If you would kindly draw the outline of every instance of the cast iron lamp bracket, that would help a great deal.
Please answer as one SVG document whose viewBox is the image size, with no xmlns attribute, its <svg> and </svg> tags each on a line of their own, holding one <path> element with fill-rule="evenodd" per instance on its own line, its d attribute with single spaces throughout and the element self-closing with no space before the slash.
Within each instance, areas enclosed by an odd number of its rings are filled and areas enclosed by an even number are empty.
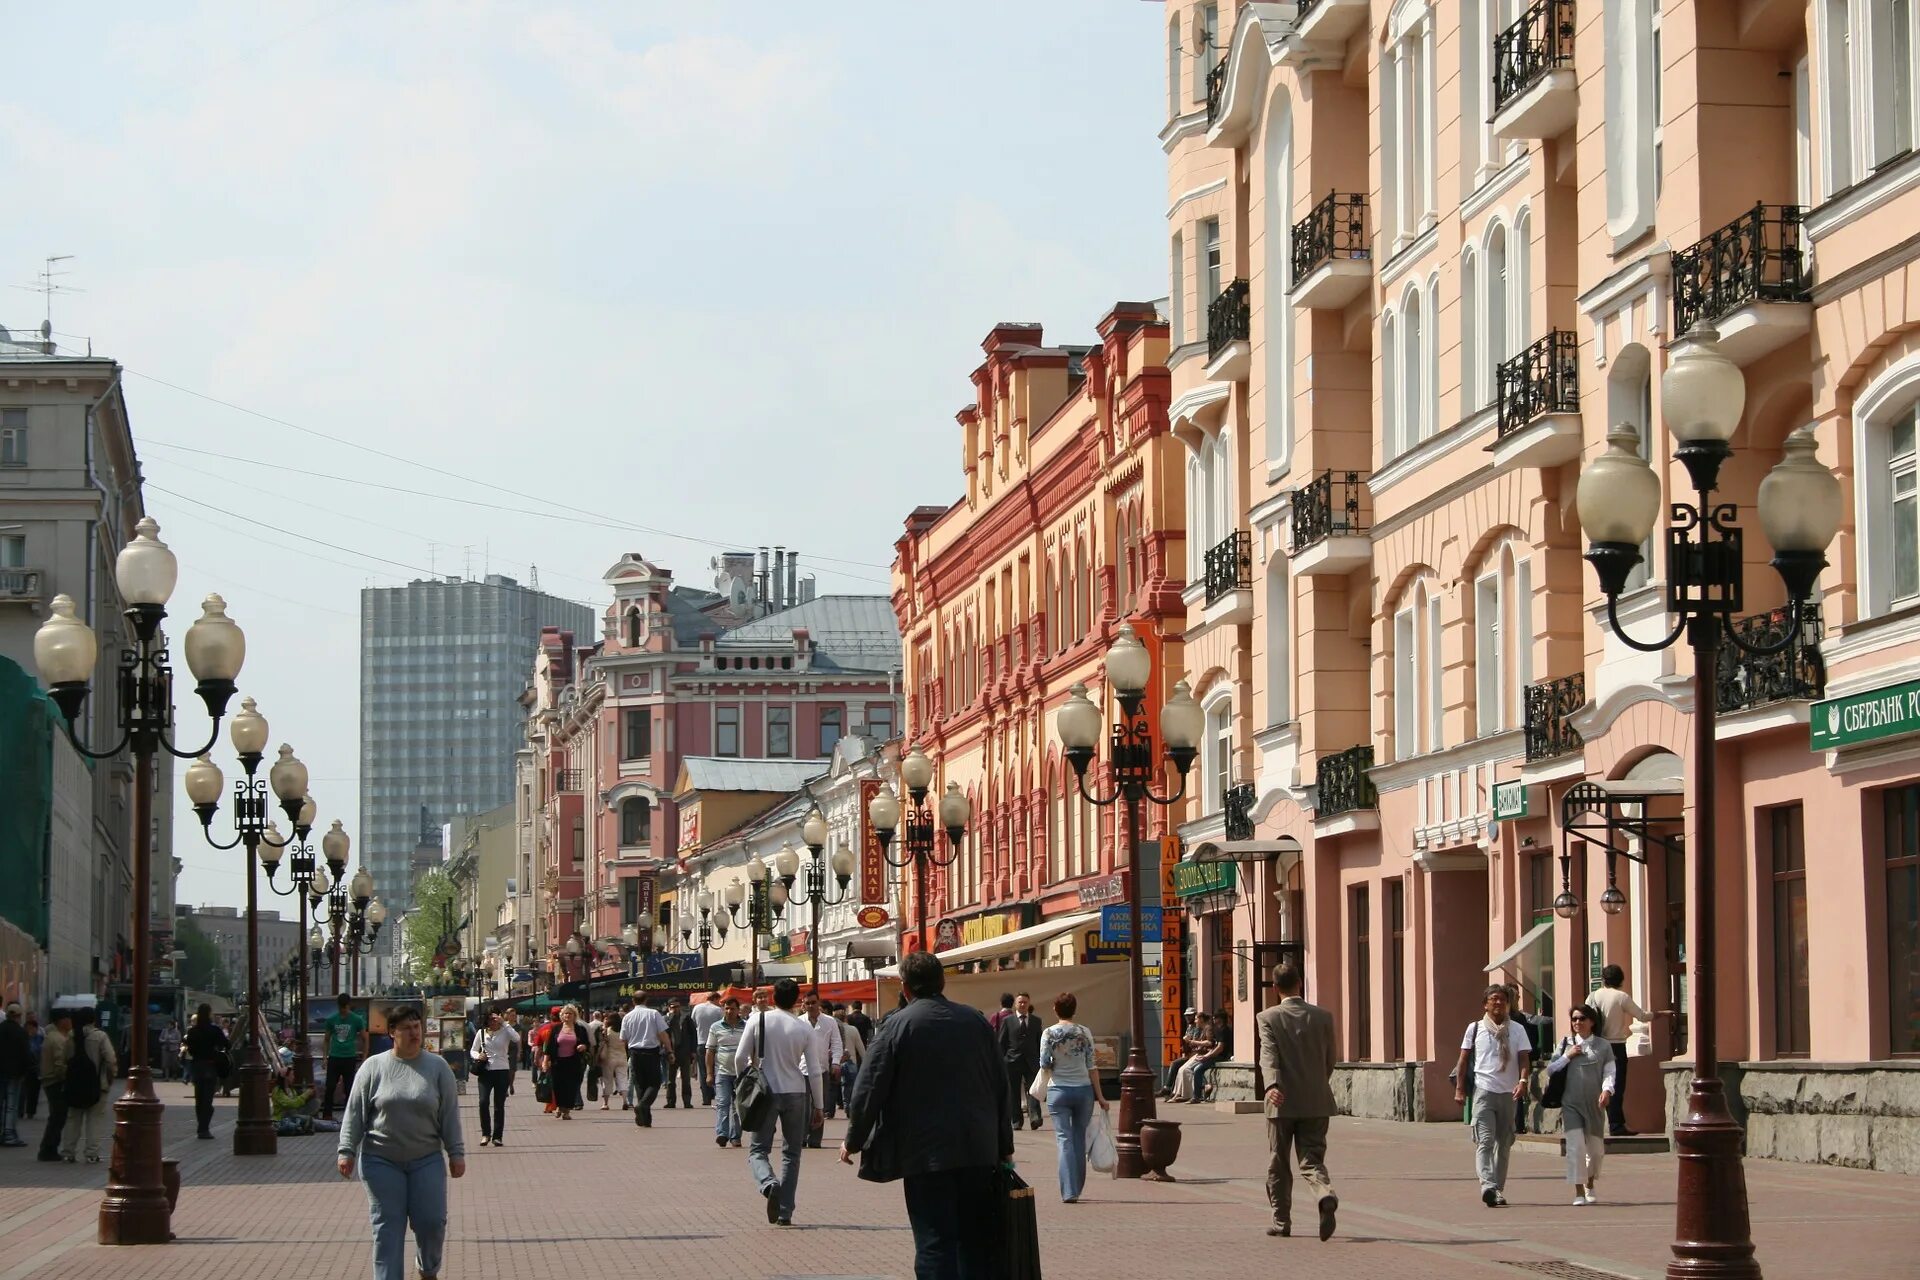
<svg viewBox="0 0 1920 1280">
<path fill-rule="evenodd" d="M 1631 841 L 1639 840 L 1641 847 L 1658 846 L 1672 857 L 1684 854 L 1684 839 L 1660 829 L 1683 826 L 1682 816 L 1661 817 L 1649 814 L 1649 807 L 1661 794 L 1616 792 L 1591 782 L 1579 782 L 1570 787 L 1562 800 L 1562 848 L 1559 858 L 1563 886 L 1553 905 L 1563 919 L 1578 913 L 1580 903 L 1572 888 L 1571 865 L 1575 843 L 1605 851 L 1608 886 L 1601 903 L 1612 914 L 1626 904 L 1616 883 L 1616 858 L 1623 857 L 1641 865 L 1648 865 L 1647 853 L 1635 849 Z"/>
<path fill-rule="evenodd" d="M 1158 794 L 1152 789 L 1158 773 L 1154 760 L 1154 743 L 1151 725 L 1142 713 L 1143 695 L 1118 695 L 1122 718 L 1111 726 L 1109 740 L 1109 768 L 1113 785 L 1111 792 L 1103 796 L 1088 787 L 1087 775 L 1093 759 L 1092 748 L 1068 748 L 1064 753 L 1074 770 L 1081 797 L 1101 807 L 1113 805 L 1126 795 L 1136 795 L 1163 807 L 1175 804 L 1184 796 L 1195 753 L 1194 748 L 1167 748 L 1166 754 L 1178 770 L 1178 784 L 1171 793 Z"/>
</svg>

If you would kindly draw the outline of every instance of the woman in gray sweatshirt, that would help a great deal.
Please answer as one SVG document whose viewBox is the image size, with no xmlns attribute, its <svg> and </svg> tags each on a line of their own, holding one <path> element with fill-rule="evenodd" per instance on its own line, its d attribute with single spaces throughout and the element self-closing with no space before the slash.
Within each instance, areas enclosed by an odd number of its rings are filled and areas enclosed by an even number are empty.
<svg viewBox="0 0 1920 1280">
<path fill-rule="evenodd" d="M 447 1174 L 459 1179 L 466 1171 L 455 1075 L 442 1056 L 423 1052 L 424 1028 L 420 1009 L 403 1005 L 388 1013 L 388 1028 L 395 1046 L 368 1059 L 356 1074 L 338 1141 L 338 1168 L 342 1177 L 352 1177 L 357 1159 L 370 1201 L 375 1280 L 405 1280 L 405 1235 L 410 1221 L 415 1236 L 419 1280 L 438 1280 L 447 1225 Z"/>
</svg>

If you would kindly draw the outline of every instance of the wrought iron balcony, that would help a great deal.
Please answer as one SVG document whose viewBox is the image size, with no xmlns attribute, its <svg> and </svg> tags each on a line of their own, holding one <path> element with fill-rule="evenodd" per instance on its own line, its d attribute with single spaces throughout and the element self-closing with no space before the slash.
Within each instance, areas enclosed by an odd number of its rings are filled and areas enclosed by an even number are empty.
<svg viewBox="0 0 1920 1280">
<path fill-rule="evenodd" d="M 1364 473 L 1353 471 L 1339 472 L 1328 470 L 1295 491 L 1291 511 L 1292 550 L 1294 554 L 1335 536 L 1364 533 L 1369 525 L 1362 509 Z"/>
<path fill-rule="evenodd" d="M 583 787 L 583 770 L 577 769 L 558 770 L 557 777 L 558 790 L 563 793 L 576 793 L 581 791 Z"/>
<path fill-rule="evenodd" d="M 1494 37 L 1494 82 L 1496 114 L 1552 71 L 1563 66 L 1570 66 L 1574 58 L 1575 16 L 1573 0 L 1536 0 L 1518 20 Z"/>
<path fill-rule="evenodd" d="M 1222 808 L 1224 820 L 1224 839 L 1231 842 L 1255 839 L 1255 824 L 1250 813 L 1257 800 L 1257 790 L 1252 783 L 1241 783 L 1224 789 L 1222 795 Z"/>
<path fill-rule="evenodd" d="M 1672 257 L 1673 318 L 1675 335 L 1684 335 L 1696 322 L 1717 320 L 1742 307 L 1759 301 L 1808 302 L 1810 295 L 1802 246 L 1802 208 L 1793 205 L 1773 206 L 1758 203 L 1740 217 Z"/>
<path fill-rule="evenodd" d="M 1242 530 L 1233 532 L 1206 552 L 1204 565 L 1205 573 L 1205 599 L 1209 606 L 1235 591 L 1251 588 L 1251 540 L 1249 531 Z"/>
<path fill-rule="evenodd" d="M 1236 278 L 1227 285 L 1208 307 L 1208 351 L 1210 360 L 1216 357 L 1232 343 L 1248 341 L 1250 336 L 1250 307 L 1248 281 L 1243 278 Z"/>
<path fill-rule="evenodd" d="M 1526 688 L 1524 736 L 1526 760 L 1530 762 L 1554 758 L 1581 749 L 1584 744 L 1582 737 L 1567 721 L 1567 717 L 1585 705 L 1584 674 L 1575 674 L 1561 678 L 1534 683 Z"/>
<path fill-rule="evenodd" d="M 42 570 L 35 568 L 0 568 L 0 601 L 26 601 L 36 603 L 42 599 L 44 578 Z"/>
<path fill-rule="evenodd" d="M 1515 356 L 1497 365 L 1497 437 L 1504 438 L 1549 414 L 1579 412 L 1578 339 L 1572 331 L 1554 330 Z"/>
<path fill-rule="evenodd" d="M 1207 119 L 1209 127 L 1217 121 L 1223 102 L 1228 70 L 1227 58 L 1223 56 L 1219 62 L 1209 70 L 1206 79 L 1206 103 Z"/>
<path fill-rule="evenodd" d="M 1818 646 L 1823 634 L 1820 606 L 1810 603 L 1802 606 L 1801 625 L 1794 642 L 1776 654 L 1752 655 L 1729 646 L 1721 649 L 1716 681 L 1718 709 L 1723 713 L 1746 710 L 1775 702 L 1791 700 L 1819 700 L 1825 696 L 1826 667 Z M 1790 618 L 1788 607 L 1784 606 L 1736 620 L 1732 629 L 1741 640 L 1758 645 L 1778 644 L 1786 633 Z"/>
<path fill-rule="evenodd" d="M 1333 755 L 1319 757 L 1316 767 L 1316 817 L 1325 817 L 1354 811 L 1378 808 L 1377 793 L 1369 775 L 1374 759 L 1373 747 L 1369 744 L 1353 747 Z"/>
<path fill-rule="evenodd" d="M 1366 230 L 1367 199 L 1364 193 L 1341 193 L 1334 190 L 1292 227 L 1291 242 L 1293 280 L 1295 287 L 1325 263 L 1338 259 L 1365 260 L 1371 257 Z"/>
</svg>

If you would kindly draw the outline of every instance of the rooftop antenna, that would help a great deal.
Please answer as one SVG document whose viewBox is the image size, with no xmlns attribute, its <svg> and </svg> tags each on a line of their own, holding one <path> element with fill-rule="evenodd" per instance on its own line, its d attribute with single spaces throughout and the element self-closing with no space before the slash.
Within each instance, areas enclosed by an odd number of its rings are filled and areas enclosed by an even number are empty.
<svg viewBox="0 0 1920 1280">
<path fill-rule="evenodd" d="M 32 284 L 15 285 L 14 288 L 41 293 L 44 298 L 43 324 L 41 330 L 43 339 L 51 341 L 51 298 L 56 294 L 72 294 L 86 292 L 84 290 L 58 283 L 59 278 L 73 274 L 69 271 L 56 269 L 56 264 L 73 259 L 74 255 L 49 255 L 44 260 L 45 265 Z"/>
</svg>

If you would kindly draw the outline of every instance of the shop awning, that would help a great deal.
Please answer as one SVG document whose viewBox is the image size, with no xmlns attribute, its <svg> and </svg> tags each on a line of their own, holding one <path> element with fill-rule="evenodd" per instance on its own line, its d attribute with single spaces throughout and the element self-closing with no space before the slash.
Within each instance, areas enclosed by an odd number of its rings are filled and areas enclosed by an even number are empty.
<svg viewBox="0 0 1920 1280">
<path fill-rule="evenodd" d="M 1537 990 L 1541 987 L 1540 977 L 1545 961 L 1545 953 L 1552 945 L 1551 933 L 1554 921 L 1549 920 L 1535 925 L 1510 947 L 1492 960 L 1486 967 L 1485 972 L 1490 973 L 1502 968 L 1513 968 Z"/>
<path fill-rule="evenodd" d="M 1008 955 L 1038 946 L 1064 933 L 1100 921 L 1100 912 L 1096 910 L 1048 919 L 1038 924 L 992 938 L 937 953 L 944 967 Z M 898 966 L 894 965 L 877 971 L 882 977 L 898 977 Z"/>
</svg>

